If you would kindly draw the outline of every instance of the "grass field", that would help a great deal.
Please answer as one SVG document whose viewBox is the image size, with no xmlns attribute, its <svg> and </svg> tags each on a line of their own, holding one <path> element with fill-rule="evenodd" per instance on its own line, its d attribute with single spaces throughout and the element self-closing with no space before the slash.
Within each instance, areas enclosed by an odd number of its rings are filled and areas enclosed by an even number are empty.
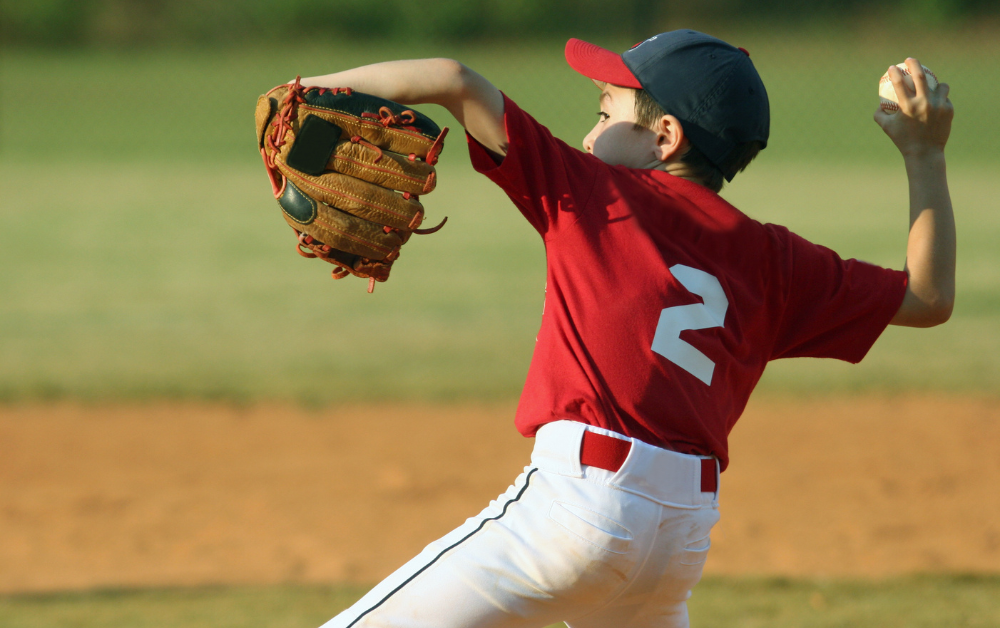
<svg viewBox="0 0 1000 628">
<path fill-rule="evenodd" d="M 131 162 L 138 160 L 211 161 L 223 160 L 257 164 L 259 157 L 253 149 L 251 111 L 257 95 L 280 82 L 395 58 L 446 56 L 457 58 L 486 76 L 561 137 L 577 145 L 596 120 L 597 91 L 590 82 L 569 69 L 562 56 L 564 41 L 528 42 L 457 47 L 444 41 L 404 47 L 387 42 L 356 43 L 332 41 L 326 44 L 294 44 L 289 48 L 142 50 L 128 53 L 80 51 L 47 53 L 6 50 L 0 61 L 0 109 L 5 115 L 0 133 L 0 154 L 8 158 L 38 160 L 43 165 L 69 160 Z M 877 102 L 877 81 L 888 66 L 910 55 L 918 57 L 950 85 L 957 112 L 949 153 L 953 163 L 997 163 L 1000 122 L 993 114 L 1000 78 L 1000 42 L 995 29 L 916 32 L 902 25 L 877 24 L 833 31 L 753 27 L 719 34 L 749 49 L 769 92 L 772 114 L 771 138 L 760 162 L 834 161 L 872 164 L 894 159 L 895 151 L 870 119 Z M 426 111 L 443 122 L 452 120 L 443 109 L 431 106 Z M 632 41 L 596 41 L 611 48 L 625 49 Z M 463 152 L 457 135 L 445 161 Z"/>
<path fill-rule="evenodd" d="M 38 166 L 8 163 L 1 174 L 8 201 L 0 215 L 0 329 L 0 394 L 5 399 L 195 397 L 236 399 L 287 398 L 319 403 L 348 399 L 397 398 L 502 398 L 517 395 L 526 371 L 542 309 L 545 255 L 539 238 L 489 181 L 460 167 L 445 167 L 441 189 L 428 199 L 432 219 L 451 216 L 444 231 L 409 243 L 390 280 L 369 296 L 361 280 L 330 281 L 326 266 L 295 256 L 291 231 L 282 223 L 258 167 L 238 164 L 77 164 L 61 167 L 57 185 Z M 830 392 L 912 389 L 989 392 L 1000 390 L 1000 216 L 993 208 L 1000 186 L 987 169 L 953 168 L 952 181 L 961 234 L 958 305 L 952 322 L 934 330 L 890 329 L 860 367 L 814 359 L 773 363 L 761 386 L 764 391 Z M 905 179 L 899 168 L 760 164 L 727 194 L 754 217 L 778 221 L 847 255 L 900 268 L 905 250 Z M 35 216 L 51 211 L 56 219 L 40 223 Z M 361 320 L 370 331 L 345 328 Z M 104 191 L 110 178 L 116 181 L 113 195 Z"/>
<path fill-rule="evenodd" d="M 766 579 L 708 578 L 700 584 L 689 604 L 692 624 L 701 628 L 829 628 L 849 626 L 853 628 L 889 628 L 992 627 L 1000 625 L 1000 609 L 995 602 L 1000 595 L 1000 578 L 976 576 L 922 576 L 882 581 L 825 581 Z M 59 625 L 80 628 L 302 628 L 320 625 L 363 594 L 364 588 L 288 585 L 268 588 L 212 588 L 90 592 L 0 597 L 0 623 L 7 628 L 46 628 Z"/>
</svg>

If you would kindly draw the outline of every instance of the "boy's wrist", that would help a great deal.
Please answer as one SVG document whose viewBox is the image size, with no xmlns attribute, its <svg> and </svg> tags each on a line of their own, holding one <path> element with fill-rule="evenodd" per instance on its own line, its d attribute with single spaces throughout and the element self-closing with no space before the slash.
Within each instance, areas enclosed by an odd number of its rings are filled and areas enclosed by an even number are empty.
<svg viewBox="0 0 1000 628">
<path fill-rule="evenodd" d="M 918 150 L 910 151 L 902 153 L 907 169 L 932 167 L 945 166 L 945 158 L 944 149 L 935 147 Z"/>
</svg>

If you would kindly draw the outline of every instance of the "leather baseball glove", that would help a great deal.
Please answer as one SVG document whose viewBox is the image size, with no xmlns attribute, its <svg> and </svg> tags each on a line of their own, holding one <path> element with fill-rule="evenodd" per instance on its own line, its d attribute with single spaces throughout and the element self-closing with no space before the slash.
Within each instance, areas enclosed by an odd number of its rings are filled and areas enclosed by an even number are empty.
<svg viewBox="0 0 1000 628">
<path fill-rule="evenodd" d="M 258 143 L 275 196 L 288 224 L 296 231 L 298 252 L 305 257 L 322 259 L 335 265 L 332 276 L 337 280 L 350 274 L 369 279 L 369 293 L 377 281 L 386 282 L 392 265 L 411 234 L 433 233 L 445 223 L 431 229 L 420 229 L 425 211 L 417 197 L 432 191 L 436 184 L 435 168 L 448 128 L 442 129 L 424 115 L 396 103 L 347 88 L 302 87 L 299 76 L 294 83 L 279 85 L 258 98 L 255 117 Z"/>
</svg>

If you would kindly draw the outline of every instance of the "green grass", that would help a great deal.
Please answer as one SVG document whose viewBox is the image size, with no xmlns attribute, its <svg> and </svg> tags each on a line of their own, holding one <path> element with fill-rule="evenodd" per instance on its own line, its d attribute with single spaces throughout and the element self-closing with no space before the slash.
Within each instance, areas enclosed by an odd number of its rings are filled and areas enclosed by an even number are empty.
<svg viewBox="0 0 1000 628">
<path fill-rule="evenodd" d="M 469 190 L 462 175 L 435 195 L 432 219 L 451 213 L 451 224 L 436 236 L 418 237 L 408 245 L 389 282 L 366 294 L 367 282 L 352 278 L 333 282 L 329 265 L 295 255 L 293 234 L 281 218 L 259 168 L 247 166 L 117 166 L 118 195 L 101 197 L 108 169 L 80 165 L 60 176 L 66 188 L 48 187 L 36 169 L 11 167 L 7 172 L 13 210 L 0 215 L 0 283 L 0 326 L 4 331 L 0 378 L 7 397 L 199 396 L 244 399 L 284 396 L 318 403 L 340 398 L 493 397 L 514 394 L 526 371 L 542 303 L 545 265 L 539 237 L 485 185 Z M 53 207 L 59 219 L 46 224 L 41 240 L 34 215 Z M 64 189 L 74 190 L 75 201 L 65 197 Z"/>
<path fill-rule="evenodd" d="M 1000 625 L 1000 576 L 922 576 L 879 581 L 825 581 L 747 578 L 708 578 L 698 585 L 689 607 L 694 628 L 870 628 L 994 627 Z M 7 628 L 47 628 L 51 627 L 96 628 L 291 628 L 319 626 L 364 594 L 361 588 L 297 585 L 270 587 L 244 587 L 106 591 L 7 596 L 0 598 L 0 624 Z"/>
<path fill-rule="evenodd" d="M 991 627 L 1000 626 L 1000 576 L 975 577 L 923 576 L 877 581 L 821 581 L 778 579 L 752 579 L 708 578 L 697 586 L 689 605 L 692 626 L 696 628 L 894 628 Z"/>
<path fill-rule="evenodd" d="M 183 628 L 243 628 L 256 627 L 279 628 L 317 627 L 364 595 L 364 589 L 357 587 L 288 586 L 273 587 L 216 587 L 185 589 L 105 590 L 92 592 L 25 595 L 0 597 L 0 624 L 7 628 Z"/>
<path fill-rule="evenodd" d="M 197 397 L 245 401 L 283 398 L 315 403 L 382 398 L 410 399 L 507 398 L 517 394 L 525 376 L 541 314 L 544 286 L 544 252 L 539 237 L 489 181 L 458 166 L 445 166 L 440 189 L 426 200 L 433 220 L 448 214 L 451 222 L 439 234 L 416 238 L 407 247 L 390 280 L 369 296 L 361 279 L 329 280 L 327 265 L 294 255 L 292 234 L 280 217 L 263 174 L 254 164 L 69 164 L 50 170 L 7 162 L 1 177 L 7 201 L 0 213 L 0 344 L 0 396 L 7 399 Z M 1000 228 L 992 200 L 1000 196 L 1000 184 L 985 170 L 958 168 L 951 175 L 960 228 L 959 301 L 952 322 L 932 330 L 890 329 L 859 367 L 822 359 L 774 362 L 761 384 L 762 390 L 808 393 L 908 389 L 986 392 L 1000 390 Z M 906 225 L 905 180 L 900 167 L 797 166 L 759 164 L 726 193 L 753 217 L 778 221 L 849 256 L 898 267 L 903 263 Z M 115 182 L 114 194 L 104 191 L 110 180 Z"/>
<path fill-rule="evenodd" d="M 81 159 L 210 161 L 222 159 L 254 164 L 259 158 L 252 146 L 251 111 L 257 95 L 295 75 L 314 76 L 383 60 L 429 56 L 456 57 L 486 76 L 561 137 L 577 146 L 596 119 L 598 93 L 591 83 L 568 68 L 563 58 L 563 40 L 456 46 L 446 41 L 429 41 L 419 46 L 377 42 L 361 43 L 332 40 L 326 45 L 296 43 L 215 50 L 150 50 L 120 53 L 86 51 L 50 52 L 7 50 L 0 58 L 0 111 L 5 112 L 0 130 L 0 155 L 21 160 Z M 759 25 L 717 34 L 749 49 L 768 89 L 772 108 L 772 136 L 761 161 L 823 160 L 874 163 L 893 158 L 894 150 L 870 118 L 877 101 L 877 81 L 889 65 L 915 55 L 951 85 L 957 113 L 950 150 L 954 163 L 1000 163 L 995 139 L 1000 136 L 1000 119 L 993 114 L 1000 89 L 1000 38 L 993 29 L 921 31 L 908 24 L 882 22 L 848 30 L 784 29 Z M 426 111 L 440 120 L 454 122 L 442 109 L 431 105 Z M 633 41 L 596 41 L 613 49 L 624 49 Z M 462 152 L 455 140 L 452 154 Z"/>
</svg>

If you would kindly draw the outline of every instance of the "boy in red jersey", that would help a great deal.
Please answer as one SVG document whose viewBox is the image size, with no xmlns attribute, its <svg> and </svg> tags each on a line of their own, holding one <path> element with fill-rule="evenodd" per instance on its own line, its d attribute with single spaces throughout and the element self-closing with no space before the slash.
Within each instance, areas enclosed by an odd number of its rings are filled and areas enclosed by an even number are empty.
<svg viewBox="0 0 1000 628">
<path fill-rule="evenodd" d="M 578 151 L 560 141 L 482 77 L 457 62 L 444 59 L 389 62 L 302 81 L 306 85 L 352 88 L 408 104 L 433 103 L 445 106 L 467 130 L 473 165 L 501 187 L 544 239 L 547 257 L 547 305 L 515 423 L 523 435 L 536 438 L 531 463 L 513 485 L 484 511 L 427 548 L 326 626 L 459 627 L 540 627 L 564 620 L 573 628 L 688 626 L 686 600 L 700 576 L 717 516 L 719 475 L 728 465 L 727 437 L 769 359 L 806 356 L 860 361 L 888 323 L 925 328 L 948 320 L 954 299 L 955 234 L 943 155 L 953 116 L 946 84 L 930 91 L 917 60 L 906 60 L 915 86 L 909 89 L 897 68 L 889 69 L 902 108 L 895 115 L 876 111 L 875 118 L 903 154 L 910 185 L 910 229 L 905 270 L 895 271 L 840 257 L 777 226 L 751 220 L 716 194 L 766 146 L 770 121 L 767 94 L 747 52 L 701 33 L 685 30 L 656 35 L 620 55 L 575 39 L 566 44 L 567 62 L 601 87 L 599 120 Z"/>
</svg>

